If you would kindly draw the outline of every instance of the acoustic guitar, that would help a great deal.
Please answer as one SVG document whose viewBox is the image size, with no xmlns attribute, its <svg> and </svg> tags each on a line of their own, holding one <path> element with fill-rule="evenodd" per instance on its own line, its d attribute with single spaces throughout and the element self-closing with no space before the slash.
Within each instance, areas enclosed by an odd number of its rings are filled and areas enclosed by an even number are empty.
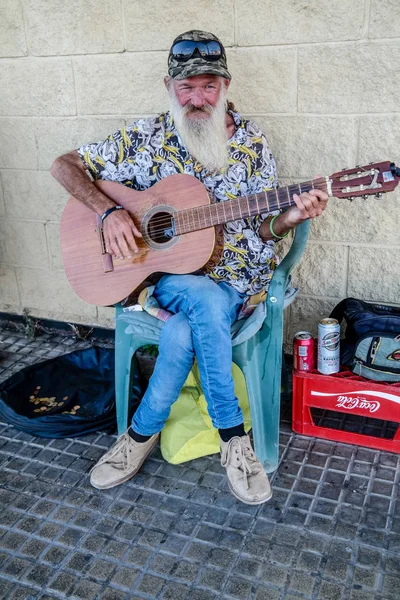
<svg viewBox="0 0 400 600">
<path fill-rule="evenodd" d="M 116 259 L 107 252 L 100 216 L 72 196 L 68 201 L 63 213 L 61 223 L 61 242 L 63 262 L 67 277 L 76 294 L 89 303 L 105 306 L 116 304 L 136 290 L 153 274 L 162 273 L 184 274 L 194 272 L 206 265 L 213 253 L 216 239 L 215 226 L 236 220 L 279 209 L 285 209 L 294 204 L 293 195 L 317 188 L 328 192 L 329 196 L 351 199 L 361 196 L 365 198 L 373 193 L 378 198 L 383 193 L 393 191 L 399 182 L 400 168 L 388 161 L 343 170 L 326 177 L 213 204 L 204 185 L 193 176 L 182 174 L 171 175 L 145 191 L 138 192 L 116 182 L 98 181 L 94 184 L 107 196 L 128 211 L 144 238 L 138 240 L 139 252 L 130 259 Z"/>
</svg>

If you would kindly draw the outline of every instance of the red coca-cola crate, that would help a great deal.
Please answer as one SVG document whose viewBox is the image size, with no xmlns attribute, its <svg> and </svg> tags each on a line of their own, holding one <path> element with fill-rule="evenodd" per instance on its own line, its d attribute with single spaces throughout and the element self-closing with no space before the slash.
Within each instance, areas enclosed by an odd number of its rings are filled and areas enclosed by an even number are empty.
<svg viewBox="0 0 400 600">
<path fill-rule="evenodd" d="M 349 371 L 342 371 L 333 375 L 323 375 L 316 371 L 309 372 L 293 371 L 293 402 L 292 427 L 296 433 L 393 452 L 400 453 L 400 384 L 378 383 L 355 375 Z"/>
</svg>

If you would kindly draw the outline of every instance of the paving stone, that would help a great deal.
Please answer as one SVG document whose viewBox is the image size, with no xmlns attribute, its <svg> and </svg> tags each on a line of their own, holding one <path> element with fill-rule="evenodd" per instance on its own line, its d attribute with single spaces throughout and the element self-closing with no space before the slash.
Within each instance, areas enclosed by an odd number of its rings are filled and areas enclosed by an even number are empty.
<svg viewBox="0 0 400 600">
<path fill-rule="evenodd" d="M 32 563 L 25 559 L 17 557 L 12 557 L 10 561 L 4 565 L 3 569 L 3 573 L 12 577 L 16 579 L 20 578 L 23 573 L 30 567 Z"/>
<path fill-rule="evenodd" d="M 315 572 L 318 570 L 321 560 L 321 556 L 310 552 L 301 552 L 298 558 L 296 564 L 296 568 L 303 569 L 308 572 Z"/>
<path fill-rule="evenodd" d="M 122 587 L 131 588 L 134 583 L 140 575 L 140 570 L 125 567 L 121 567 L 118 571 L 117 570 L 111 578 L 111 583 Z"/>
<path fill-rule="evenodd" d="M 312 594 L 316 582 L 315 577 L 311 574 L 307 574 L 303 572 L 295 571 L 290 575 L 289 589 L 308 596 Z"/>
<path fill-rule="evenodd" d="M 324 576 L 328 579 L 334 579 L 342 582 L 346 580 L 347 573 L 348 567 L 348 563 L 342 560 L 337 557 L 328 557 L 325 564 L 324 572 Z"/>
<path fill-rule="evenodd" d="M 73 588 L 76 584 L 78 580 L 77 577 L 69 573 L 61 571 L 56 576 L 49 586 L 49 590 L 53 590 L 65 595 L 70 596 L 71 592 Z"/>
<path fill-rule="evenodd" d="M 86 572 L 89 566 L 92 556 L 93 555 L 76 552 L 71 555 L 71 556 L 66 565 L 69 569 L 79 572 L 77 573 L 82 573 Z"/>
<path fill-rule="evenodd" d="M 149 574 L 145 574 L 137 587 L 137 590 L 146 594 L 156 596 L 159 591 L 163 585 L 164 580 L 158 577 Z"/>
<path fill-rule="evenodd" d="M 34 558 L 41 554 L 47 546 L 45 542 L 32 538 L 25 543 L 20 550 L 21 553 L 27 556 Z"/>
<path fill-rule="evenodd" d="M 189 582 L 195 581 L 200 568 L 199 565 L 184 561 L 180 561 L 177 565 L 173 572 L 174 577 L 185 580 Z"/>
<path fill-rule="evenodd" d="M 13 590 L 7 598 L 7 600 L 32 600 L 38 597 L 38 592 L 36 589 L 19 585 L 13 589 Z"/>
<path fill-rule="evenodd" d="M 27 540 L 27 536 L 19 533 L 10 532 L 1 538 L 1 544 L 3 548 L 13 551 L 15 551 Z"/>
<path fill-rule="evenodd" d="M 128 598 L 127 597 L 126 593 L 112 588 L 107 587 L 104 591 L 100 596 L 101 600 L 125 600 Z M 134 598 L 134 596 L 130 595 L 129 600 Z"/>
<path fill-rule="evenodd" d="M 0 525 L 6 527 L 6 528 L 10 528 L 21 518 L 21 514 L 19 513 L 14 512 L 10 510 L 4 509 L 0 515 Z"/>
<path fill-rule="evenodd" d="M 116 564 L 108 561 L 95 559 L 91 566 L 89 570 L 89 574 L 94 578 L 100 580 L 108 581 L 116 567 Z"/>
<path fill-rule="evenodd" d="M 14 584 L 13 582 L 2 579 L 0 579 L 0 597 L 4 598 L 8 598 Z"/>
<path fill-rule="evenodd" d="M 354 572 L 354 578 L 353 580 L 355 585 L 359 584 L 360 585 L 367 588 L 371 588 L 375 589 L 377 582 L 377 573 L 373 569 L 367 568 L 355 567 Z"/>
<path fill-rule="evenodd" d="M 272 583 L 276 585 L 281 586 L 285 585 L 286 581 L 287 581 L 288 573 L 286 569 L 272 564 L 268 564 L 263 566 L 262 578 L 263 582 L 267 582 Z"/>
<path fill-rule="evenodd" d="M 31 570 L 26 574 L 24 578 L 30 583 L 37 585 L 43 588 L 47 585 L 54 573 L 54 569 L 45 565 L 35 564 Z"/>
<path fill-rule="evenodd" d="M 249 582 L 238 578 L 232 577 L 228 582 L 225 589 L 227 594 L 241 600 L 245 600 L 249 598 L 252 588 L 252 584 Z"/>
<path fill-rule="evenodd" d="M 329 582 L 323 581 L 319 590 L 318 599 L 323 600 L 341 600 L 343 591 L 343 587 Z"/>
<path fill-rule="evenodd" d="M 62 562 L 69 552 L 68 549 L 56 546 L 52 546 L 44 555 L 41 559 L 54 565 L 58 565 Z"/>
<path fill-rule="evenodd" d="M 211 548 L 206 544 L 196 542 L 192 542 L 189 547 L 185 554 L 186 557 L 196 561 L 198 561 L 204 564 L 207 560 L 211 552 Z"/>
<path fill-rule="evenodd" d="M 195 589 L 190 591 L 190 596 L 191 600 L 214 600 L 217 596 L 213 593 L 209 591 L 201 589 Z"/>
<path fill-rule="evenodd" d="M 175 557 L 170 556 L 162 554 L 157 554 L 151 562 L 150 569 L 155 572 L 164 575 L 170 574 L 177 565 Z"/>
<path fill-rule="evenodd" d="M 387 594 L 389 598 L 390 597 L 396 598 L 398 595 L 399 581 L 398 577 L 387 574 L 384 577 L 383 587 L 382 592 L 383 590 L 383 595 Z"/>
<path fill-rule="evenodd" d="M 91 600 L 97 598 L 103 586 L 92 581 L 84 580 L 80 581 L 74 589 L 72 593 L 72 598 L 77 598 L 83 600 Z"/>
<path fill-rule="evenodd" d="M 219 592 L 224 585 L 226 578 L 227 580 L 227 575 L 225 571 L 218 570 L 210 568 L 206 568 L 202 574 L 200 580 L 201 585 L 216 591 Z"/>
<path fill-rule="evenodd" d="M 150 556 L 152 555 L 152 551 L 148 550 L 148 549 L 141 546 L 137 546 L 131 549 L 125 557 L 125 561 L 134 565 L 142 566 L 148 561 Z"/>
<path fill-rule="evenodd" d="M 255 597 L 255 600 L 280 600 L 282 597 L 282 590 L 264 587 L 258 587 L 257 590 Z"/>
</svg>

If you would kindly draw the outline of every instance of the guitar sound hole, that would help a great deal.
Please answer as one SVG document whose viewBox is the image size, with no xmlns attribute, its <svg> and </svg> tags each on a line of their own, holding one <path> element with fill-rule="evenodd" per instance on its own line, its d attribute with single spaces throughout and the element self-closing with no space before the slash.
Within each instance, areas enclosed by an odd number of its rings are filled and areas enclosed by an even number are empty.
<svg viewBox="0 0 400 600">
<path fill-rule="evenodd" d="M 152 215 L 148 222 L 147 228 L 147 232 L 150 239 L 157 244 L 161 244 L 165 243 L 170 242 L 174 235 L 174 225 L 172 215 L 166 212 L 159 212 Z"/>
</svg>

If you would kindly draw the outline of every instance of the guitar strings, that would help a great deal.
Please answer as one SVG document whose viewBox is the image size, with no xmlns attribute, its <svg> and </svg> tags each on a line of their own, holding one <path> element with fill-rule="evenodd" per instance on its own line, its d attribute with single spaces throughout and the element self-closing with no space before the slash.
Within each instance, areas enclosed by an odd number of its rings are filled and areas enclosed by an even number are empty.
<svg viewBox="0 0 400 600">
<path fill-rule="evenodd" d="M 166 227 L 169 228 L 170 222 L 171 217 L 175 219 L 180 215 L 187 218 L 193 210 L 197 209 L 206 208 L 210 206 L 215 206 L 223 203 L 218 203 L 212 204 L 208 204 L 197 206 L 190 208 L 181 210 L 174 214 L 166 216 L 160 217 L 155 217 L 151 222 L 153 226 L 156 225 L 158 227 L 152 227 L 152 234 L 162 233 Z M 255 214 L 260 214 L 264 212 L 271 212 L 280 208 L 278 202 L 271 202 L 268 207 L 261 209 L 259 213 Z M 248 218 L 256 215 L 248 215 L 244 217 L 236 217 L 239 218 Z M 236 218 L 225 221 L 224 219 L 223 223 L 236 220 Z M 323 188 L 319 188 L 314 185 L 314 189 L 325 189 Z M 244 196 L 239 197 L 234 200 L 239 200 L 240 198 L 244 198 Z M 292 191 L 294 190 L 289 189 L 293 186 L 288 186 L 288 190 Z M 298 186 L 295 186 L 297 191 L 298 191 Z M 194 216 L 190 218 L 193 220 L 195 218 Z M 211 224 L 210 227 L 214 227 Z"/>
<path fill-rule="evenodd" d="M 175 218 L 179 215 L 186 216 L 193 210 L 219 205 L 224 203 L 218 203 L 208 204 L 181 210 L 174 214 L 160 217 L 155 217 L 151 222 L 152 225 L 160 226 L 157 228 L 151 228 L 152 235 L 161 234 L 170 223 L 170 217 Z M 313 184 L 314 189 L 326 189 L 326 179 L 317 179 L 307 182 L 303 182 L 300 184 L 293 184 L 280 188 L 275 188 L 278 190 L 282 190 L 286 189 L 290 192 L 300 193 L 299 185 L 306 188 L 309 184 Z M 261 210 L 259 214 L 263 212 L 271 211 L 279 209 L 279 206 L 277 201 L 269 203 L 270 205 Z M 234 200 L 238 200 L 246 198 L 246 196 L 242 196 L 234 199 Z M 318 187 L 318 184 L 324 184 L 324 187 Z M 265 190 L 267 194 L 273 190 Z M 249 215 L 246 217 L 241 218 L 247 218 L 255 215 Z M 233 221 L 237 219 L 229 219 Z"/>
</svg>

